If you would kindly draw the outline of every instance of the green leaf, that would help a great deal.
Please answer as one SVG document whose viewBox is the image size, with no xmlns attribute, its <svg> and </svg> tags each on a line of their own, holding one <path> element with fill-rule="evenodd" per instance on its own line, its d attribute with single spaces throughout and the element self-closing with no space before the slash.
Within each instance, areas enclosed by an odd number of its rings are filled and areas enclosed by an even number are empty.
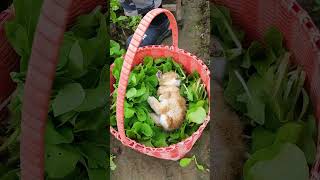
<svg viewBox="0 0 320 180">
<path fill-rule="evenodd" d="M 261 127 L 256 127 L 252 132 L 252 137 L 251 152 L 253 153 L 259 150 L 267 147 L 273 144 L 275 138 L 275 134 L 272 132 L 265 129 Z"/>
<path fill-rule="evenodd" d="M 202 124 L 204 121 L 206 116 L 206 112 L 204 108 L 202 107 L 198 107 L 195 111 L 191 112 L 189 112 L 191 111 L 187 112 L 187 118 L 189 122 L 193 122 L 197 124 Z"/>
<path fill-rule="evenodd" d="M 73 126 L 75 123 L 75 121 L 79 114 L 79 113 L 74 111 L 70 111 L 70 112 L 65 113 L 55 118 L 61 123 L 58 126 L 58 127 L 63 125 L 67 122 L 70 122 Z"/>
<path fill-rule="evenodd" d="M 79 43 L 79 41 L 75 41 L 72 47 L 71 48 L 69 55 L 68 70 L 68 75 L 73 78 L 78 78 L 84 74 L 85 70 L 84 63 L 85 65 L 83 53 Z"/>
<path fill-rule="evenodd" d="M 248 69 L 251 65 L 251 62 L 255 60 L 261 60 L 257 58 L 260 58 L 261 54 L 263 54 L 263 48 L 261 44 L 259 42 L 255 41 L 253 42 L 252 42 L 250 46 L 244 56 L 244 59 L 241 66 Z"/>
<path fill-rule="evenodd" d="M 168 146 L 167 141 L 166 143 L 167 134 L 162 131 L 162 129 L 156 128 L 154 128 L 154 135 L 152 139 L 152 144 L 156 147 L 164 147 Z"/>
<path fill-rule="evenodd" d="M 49 177 L 52 178 L 61 178 L 67 175 L 72 172 L 75 168 L 77 163 L 80 159 L 80 155 L 72 146 L 64 145 L 46 145 L 45 167 L 46 172 L 47 172 Z"/>
<path fill-rule="evenodd" d="M 303 124 L 298 123 L 294 122 L 290 122 L 288 123 L 287 123 L 281 127 L 279 129 L 276 137 L 275 142 L 282 143 L 286 143 L 286 142 L 294 144 L 298 144 L 301 140 L 303 134 L 304 128 Z"/>
<path fill-rule="evenodd" d="M 105 127 L 107 123 L 108 110 L 107 109 L 103 107 L 104 108 L 99 108 L 91 111 L 85 112 L 80 113 L 76 121 L 75 127 L 74 131 L 77 132 L 95 130 L 97 130 L 102 127 Z"/>
<path fill-rule="evenodd" d="M 193 159 L 194 158 L 182 158 L 179 162 L 180 166 L 182 167 L 186 167 L 190 164 Z"/>
<path fill-rule="evenodd" d="M 139 121 L 145 121 L 147 119 L 147 115 L 143 108 L 140 107 L 136 109 L 137 116 Z"/>
<path fill-rule="evenodd" d="M 313 165 L 315 161 L 316 157 L 317 149 L 316 145 L 312 137 L 308 136 L 305 136 L 302 142 L 302 145 L 300 145 L 301 149 L 304 153 L 307 161 L 309 165 Z"/>
<path fill-rule="evenodd" d="M 56 117 L 60 115 L 75 109 L 77 107 L 82 103 L 85 98 L 85 93 L 80 84 L 78 83 L 72 83 L 65 85 L 61 90 L 60 89 L 58 94 L 55 98 L 52 105 L 54 114 L 55 118 Z"/>
<path fill-rule="evenodd" d="M 145 123 L 139 122 L 135 122 L 133 125 L 132 130 L 133 130 L 138 134 L 142 133 L 144 135 L 148 137 L 151 137 L 153 135 L 153 131 L 150 126 L 151 125 L 149 125 Z"/>
<path fill-rule="evenodd" d="M 86 89 L 85 92 L 85 98 L 81 104 L 81 105 L 76 108 L 75 111 L 81 112 L 84 111 L 91 111 L 91 110 L 105 106 L 107 102 L 108 94 L 105 87 L 102 87 L 100 86 L 95 89 Z"/>
<path fill-rule="evenodd" d="M 91 168 L 95 169 L 98 168 L 106 168 L 107 166 L 107 160 L 106 162 L 107 157 L 107 153 L 104 147 L 100 147 L 98 146 L 94 143 L 89 142 L 85 142 L 79 146 L 81 152 L 84 155 L 88 162 L 88 167 Z"/>
<path fill-rule="evenodd" d="M 73 33 L 68 33 L 68 32 L 64 34 L 64 37 L 63 42 L 60 48 L 59 53 L 59 62 L 56 69 L 58 71 L 63 71 L 66 67 L 69 61 L 69 57 L 70 51 L 74 44 L 76 40 L 76 38 Z"/>
<path fill-rule="evenodd" d="M 300 114 L 298 118 L 298 122 L 299 121 L 302 119 L 306 112 L 309 105 L 309 97 L 305 89 L 303 87 L 302 91 L 303 103 L 302 108 Z"/>
<path fill-rule="evenodd" d="M 27 29 L 25 29 L 25 27 L 20 24 L 18 24 L 15 22 L 10 22 L 10 21 L 6 23 L 5 26 L 6 35 L 10 43 L 13 47 L 16 52 L 21 56 L 24 56 L 30 54 L 30 49 L 28 36 Z"/>
<path fill-rule="evenodd" d="M 126 94 L 126 98 L 129 98 L 127 99 L 131 98 L 136 97 L 137 91 L 137 89 L 136 88 L 132 88 L 128 90 Z"/>
<path fill-rule="evenodd" d="M 116 165 L 114 161 L 114 160 L 116 156 L 115 156 L 111 154 L 110 155 L 110 168 L 113 172 L 115 170 L 117 166 Z"/>
<path fill-rule="evenodd" d="M 141 128 L 141 131 L 145 136 L 150 137 L 153 135 L 153 131 L 150 126 L 151 125 L 149 125 L 145 123 L 144 123 Z"/>
<path fill-rule="evenodd" d="M 289 65 L 290 55 L 289 53 L 285 53 L 281 59 L 281 61 L 276 74 L 276 78 L 275 85 L 273 93 L 273 98 L 277 97 L 277 94 L 278 96 L 280 92 L 281 94 L 280 88 L 283 84 L 285 76 L 286 78 L 287 70 Z"/>
<path fill-rule="evenodd" d="M 193 157 L 197 168 L 198 170 L 203 171 L 205 170 L 203 165 L 200 165 L 197 160 L 196 156 L 194 155 Z"/>
<path fill-rule="evenodd" d="M 99 19 L 98 15 L 100 12 L 100 8 L 99 8 L 97 9 L 96 9 L 92 12 L 88 14 L 78 16 L 75 24 L 72 26 L 71 30 L 76 36 L 88 39 L 89 38 L 93 37 L 96 33 L 96 29 L 99 25 Z"/>
<path fill-rule="evenodd" d="M 244 105 L 243 103 L 237 101 L 237 96 L 245 92 L 244 88 L 243 88 L 241 83 L 237 77 L 236 76 L 234 72 L 230 71 L 229 74 L 229 80 L 227 84 L 227 86 L 224 91 L 224 97 L 227 103 L 231 105 L 234 109 L 243 112 L 245 112 Z"/>
<path fill-rule="evenodd" d="M 256 122 L 261 125 L 263 125 L 265 121 L 265 104 L 259 99 L 254 97 L 247 105 L 247 109 L 248 111 L 247 115 L 251 118 Z"/>
<path fill-rule="evenodd" d="M 99 168 L 101 169 L 88 169 L 88 172 L 89 180 L 98 180 L 107 179 L 107 170 L 103 169 Z"/>
<path fill-rule="evenodd" d="M 133 117 L 135 112 L 133 108 L 124 108 L 124 114 L 125 118 L 129 118 Z"/>
<path fill-rule="evenodd" d="M 313 115 L 309 115 L 307 120 L 306 125 L 307 132 L 309 137 L 316 137 L 317 133 L 317 129 L 316 120 L 314 116 Z"/>
<path fill-rule="evenodd" d="M 275 27 L 270 27 L 266 32 L 264 36 L 264 41 L 269 49 L 272 49 L 276 54 L 278 56 L 284 51 L 283 46 L 283 37 L 281 32 Z"/>
<path fill-rule="evenodd" d="M 20 179 L 18 175 L 19 171 L 19 169 L 12 169 L 14 170 L 10 170 L 5 174 L 1 176 L 0 177 L 1 180 L 18 180 Z"/>
<path fill-rule="evenodd" d="M 145 57 L 143 63 L 144 64 L 146 68 L 151 68 L 153 64 L 153 58 L 151 57 Z"/>
<path fill-rule="evenodd" d="M 65 127 L 55 128 L 53 124 L 51 119 L 50 118 L 47 122 L 46 129 L 45 138 L 45 142 L 48 144 L 55 144 L 70 143 L 73 141 L 74 137 L 73 138 L 73 133 L 71 128 Z"/>
<path fill-rule="evenodd" d="M 309 169 L 306 160 L 302 151 L 296 146 L 287 142 L 286 144 L 276 144 L 269 147 L 261 150 L 252 155 L 249 160 L 245 163 L 244 170 L 244 180 L 280 180 L 286 179 L 295 180 L 309 180 Z"/>
</svg>

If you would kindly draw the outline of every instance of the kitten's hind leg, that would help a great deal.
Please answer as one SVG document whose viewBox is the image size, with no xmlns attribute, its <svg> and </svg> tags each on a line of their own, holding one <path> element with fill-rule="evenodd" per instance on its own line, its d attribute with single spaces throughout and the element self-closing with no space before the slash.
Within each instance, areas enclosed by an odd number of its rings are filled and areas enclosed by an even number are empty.
<svg viewBox="0 0 320 180">
<path fill-rule="evenodd" d="M 160 116 L 155 114 L 156 113 L 149 113 L 149 114 L 151 118 L 157 126 L 160 126 Z"/>
<path fill-rule="evenodd" d="M 150 106 L 154 111 L 157 115 L 160 115 L 161 104 L 160 103 L 155 97 L 151 96 L 147 98 L 149 99 L 147 100 Z"/>
</svg>

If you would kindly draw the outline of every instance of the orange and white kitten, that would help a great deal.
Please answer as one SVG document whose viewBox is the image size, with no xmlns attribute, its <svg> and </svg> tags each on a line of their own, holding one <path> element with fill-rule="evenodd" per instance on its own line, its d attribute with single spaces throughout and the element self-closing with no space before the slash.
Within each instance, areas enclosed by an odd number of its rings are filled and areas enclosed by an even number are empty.
<svg viewBox="0 0 320 180">
<path fill-rule="evenodd" d="M 163 74 L 159 73 L 157 74 L 159 82 L 159 87 L 157 93 L 159 96 L 159 100 L 152 96 L 148 97 L 148 102 L 150 106 L 154 111 L 156 113 L 150 113 L 151 118 L 152 118 L 156 125 L 163 127 L 164 130 L 169 131 L 175 130 L 181 126 L 185 118 L 186 110 L 186 102 L 184 98 L 180 94 L 179 85 L 180 87 L 180 82 L 178 74 L 172 71 Z"/>
</svg>

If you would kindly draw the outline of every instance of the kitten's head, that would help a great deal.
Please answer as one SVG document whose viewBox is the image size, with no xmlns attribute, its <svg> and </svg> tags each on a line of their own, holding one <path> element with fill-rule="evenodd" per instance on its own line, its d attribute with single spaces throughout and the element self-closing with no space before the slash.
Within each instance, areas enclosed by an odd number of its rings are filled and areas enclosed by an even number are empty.
<svg viewBox="0 0 320 180">
<path fill-rule="evenodd" d="M 180 82 L 178 74 L 173 71 L 167 72 L 168 73 L 163 73 L 159 71 L 157 74 L 157 76 L 159 81 L 159 85 L 162 86 L 174 86 L 178 87 L 180 86 Z"/>
</svg>

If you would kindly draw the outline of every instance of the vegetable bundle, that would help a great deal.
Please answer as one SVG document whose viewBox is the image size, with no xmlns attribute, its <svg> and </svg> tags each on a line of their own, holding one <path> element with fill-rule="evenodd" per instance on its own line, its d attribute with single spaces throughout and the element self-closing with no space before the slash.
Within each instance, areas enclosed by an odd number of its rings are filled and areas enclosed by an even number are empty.
<svg viewBox="0 0 320 180">
<path fill-rule="evenodd" d="M 151 147 L 165 147 L 177 143 L 190 136 L 196 131 L 203 122 L 208 112 L 208 99 L 205 87 L 202 83 L 198 73 L 193 73 L 187 76 L 182 67 L 182 66 L 173 61 L 171 57 L 166 57 L 155 59 L 151 57 L 145 57 L 142 63 L 134 67 L 130 75 L 125 99 L 124 112 L 125 121 L 124 126 L 126 134 L 129 138 L 134 139 L 138 142 Z M 185 120 L 180 128 L 172 132 L 165 132 L 161 127 L 156 126 L 149 115 L 152 111 L 147 102 L 147 97 L 152 96 L 157 97 L 156 93 L 158 88 L 158 80 L 156 75 L 158 71 L 164 72 L 175 71 L 179 76 L 181 81 L 180 90 L 180 94 L 187 100 L 187 112 Z M 117 89 L 121 71 L 123 60 L 121 57 L 115 59 L 114 66 L 112 73 L 116 80 L 111 109 L 111 117 L 110 124 L 116 129 L 116 119 L 115 115 L 116 111 L 116 107 Z"/>
<path fill-rule="evenodd" d="M 108 115 L 107 104 L 109 86 L 109 65 L 107 59 L 107 16 L 101 12 L 101 8 L 98 8 L 89 14 L 80 16 L 70 30 L 64 34 L 64 39 L 60 49 L 59 62 L 56 69 L 56 75 L 50 99 L 49 109 L 45 137 L 45 175 L 47 180 L 52 179 L 88 179 L 92 180 L 101 179 L 107 179 L 108 155 L 108 150 L 109 133 L 106 128 L 108 123 L 107 119 Z M 14 19 L 6 24 L 5 29 L 9 41 L 21 58 L 20 61 L 20 71 L 12 74 L 12 78 L 17 84 L 17 90 L 12 98 L 9 106 L 10 110 L 10 116 L 9 125 L 7 130 L 5 143 L 0 148 L 1 154 L 5 158 L 0 161 L 0 179 L 19 179 L 19 140 L 21 116 L 21 111 L 26 73 L 28 69 L 28 62 L 31 52 L 33 38 L 40 11 L 42 0 L 37 0 L 30 3 L 23 0 L 15 0 L 14 4 L 16 15 Z"/>
<path fill-rule="evenodd" d="M 243 122 L 247 124 L 245 133 L 251 137 L 248 143 L 250 155 L 243 168 L 243 178 L 246 180 L 277 179 L 307 180 L 309 177 L 309 169 L 308 165 L 313 165 L 316 153 L 316 125 L 311 104 L 309 102 L 309 97 L 304 87 L 306 75 L 300 66 L 293 65 L 290 61 L 290 54 L 283 45 L 283 36 L 276 28 L 270 27 L 264 35 L 262 42 L 252 41 L 248 48 L 241 49 L 241 51 L 232 51 L 237 47 L 236 42 L 242 42 L 244 34 L 233 27 L 229 10 L 224 7 L 213 5 L 212 21 L 217 22 L 212 25 L 212 33 L 220 39 L 225 52 L 225 56 L 228 62 L 227 67 L 228 73 L 225 77 L 225 83 L 224 96 L 226 101 L 241 115 Z"/>
</svg>

